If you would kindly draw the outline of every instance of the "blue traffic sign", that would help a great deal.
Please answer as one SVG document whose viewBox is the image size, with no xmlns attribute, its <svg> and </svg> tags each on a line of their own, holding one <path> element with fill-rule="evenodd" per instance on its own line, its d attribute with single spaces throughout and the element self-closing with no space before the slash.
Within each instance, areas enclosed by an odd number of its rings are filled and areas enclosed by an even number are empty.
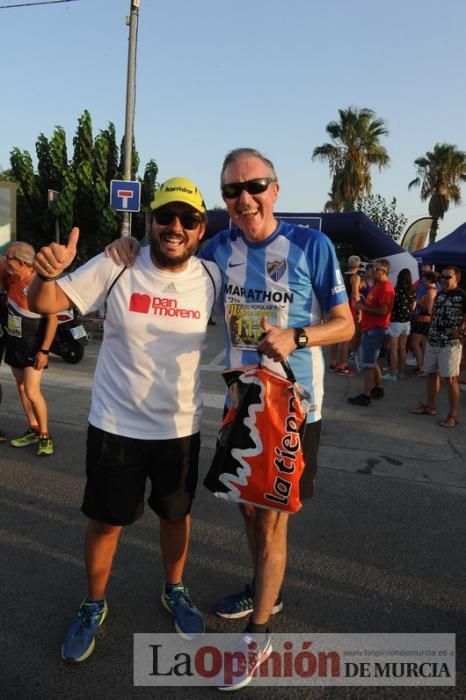
<svg viewBox="0 0 466 700">
<path fill-rule="evenodd" d="M 110 183 L 110 206 L 117 211 L 132 212 L 137 212 L 140 210 L 141 190 L 141 183 L 137 181 L 130 181 L 112 180 Z"/>
</svg>

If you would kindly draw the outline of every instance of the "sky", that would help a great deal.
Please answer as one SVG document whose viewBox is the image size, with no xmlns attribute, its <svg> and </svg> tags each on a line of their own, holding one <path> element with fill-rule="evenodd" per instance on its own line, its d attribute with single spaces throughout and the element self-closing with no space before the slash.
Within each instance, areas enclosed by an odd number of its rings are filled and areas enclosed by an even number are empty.
<svg viewBox="0 0 466 700">
<path fill-rule="evenodd" d="M 367 0 L 207 0 L 187 1 L 140 0 L 137 52 L 137 90 L 134 132 L 141 163 L 139 176 L 150 158 L 157 160 L 159 182 L 179 174 L 195 181 L 202 191 L 208 207 L 222 206 L 218 176 L 226 152 L 241 145 L 257 148 L 274 161 L 281 185 L 277 211 L 320 212 L 329 196 L 330 178 L 327 164 L 311 159 L 313 148 L 327 141 L 326 123 L 338 119 L 338 110 L 353 106 L 369 108 L 386 121 L 390 134 L 381 140 L 391 158 L 391 167 L 381 172 L 373 170 L 373 193 L 398 200 L 398 210 L 406 215 L 409 223 L 428 214 L 427 203 L 421 202 L 418 187 L 408 192 L 408 183 L 417 176 L 414 160 L 444 141 L 466 150 L 466 93 L 463 73 L 466 69 L 466 2 L 459 0 L 396 0 L 384 3 Z M 111 122 L 116 126 L 118 144 L 124 135 L 128 33 L 124 18 L 130 13 L 130 0 L 77 0 L 61 4 L 0 8 L 0 59 L 3 66 L 0 115 L 0 168 L 7 168 L 12 147 L 28 150 L 34 158 L 36 139 L 41 132 L 50 138 L 56 124 L 66 129 L 69 157 L 78 120 L 85 108 L 90 112 L 95 136 Z M 462 205 L 450 208 L 440 226 L 440 238 L 466 221 L 466 183 Z M 0 0 L 2 7 L 35 0 Z"/>
</svg>

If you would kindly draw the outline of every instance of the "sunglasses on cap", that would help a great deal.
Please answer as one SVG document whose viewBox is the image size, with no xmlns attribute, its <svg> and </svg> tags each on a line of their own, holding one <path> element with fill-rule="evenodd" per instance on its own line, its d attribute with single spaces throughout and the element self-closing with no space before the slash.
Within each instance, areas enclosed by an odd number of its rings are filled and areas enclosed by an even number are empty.
<svg viewBox="0 0 466 700">
<path fill-rule="evenodd" d="M 173 210 L 163 209 L 165 210 L 157 210 L 153 211 L 153 216 L 158 225 L 168 226 L 177 218 L 178 218 L 183 228 L 187 230 L 193 230 L 200 226 L 203 222 L 203 218 L 199 215 L 187 212 L 181 214 Z"/>
<path fill-rule="evenodd" d="M 238 198 L 244 190 L 251 195 L 256 195 L 265 192 L 271 183 L 276 182 L 276 179 L 271 177 L 264 177 L 262 178 L 255 178 L 247 181 L 225 184 L 221 186 L 221 191 L 224 198 L 229 199 Z"/>
</svg>

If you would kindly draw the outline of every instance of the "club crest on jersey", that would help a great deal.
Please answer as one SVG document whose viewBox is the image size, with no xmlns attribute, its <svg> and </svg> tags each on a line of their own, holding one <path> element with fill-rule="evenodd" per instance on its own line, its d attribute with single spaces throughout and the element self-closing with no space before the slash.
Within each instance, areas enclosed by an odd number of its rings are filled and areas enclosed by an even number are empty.
<svg viewBox="0 0 466 700">
<path fill-rule="evenodd" d="M 272 280 L 276 282 L 281 279 L 284 274 L 286 270 L 286 260 L 276 260 L 267 263 L 267 271 L 269 276 Z"/>
</svg>

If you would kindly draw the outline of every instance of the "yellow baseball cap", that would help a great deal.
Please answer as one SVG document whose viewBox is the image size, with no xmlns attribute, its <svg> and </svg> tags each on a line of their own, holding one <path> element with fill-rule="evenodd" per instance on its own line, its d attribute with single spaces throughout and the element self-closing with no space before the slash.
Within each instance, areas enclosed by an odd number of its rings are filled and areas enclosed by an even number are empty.
<svg viewBox="0 0 466 700">
<path fill-rule="evenodd" d="M 181 202 L 189 205 L 204 215 L 206 208 L 202 194 L 192 182 L 185 178 L 179 177 L 175 177 L 164 182 L 159 189 L 154 192 L 154 198 L 150 205 L 151 209 L 155 210 L 167 204 L 174 202 Z"/>
</svg>

